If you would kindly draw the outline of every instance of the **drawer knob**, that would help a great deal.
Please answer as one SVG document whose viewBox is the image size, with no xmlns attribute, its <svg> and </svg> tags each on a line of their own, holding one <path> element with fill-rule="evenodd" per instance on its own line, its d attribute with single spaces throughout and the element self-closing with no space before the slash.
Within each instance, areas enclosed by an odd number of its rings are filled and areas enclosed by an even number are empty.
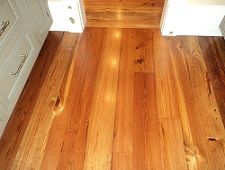
<svg viewBox="0 0 225 170">
<path fill-rule="evenodd" d="M 72 24 L 76 23 L 75 22 L 74 18 L 72 17 L 69 18 L 69 19 Z"/>
<path fill-rule="evenodd" d="M 23 59 L 22 58 L 21 62 L 16 71 L 17 72 L 12 72 L 11 75 L 16 76 L 14 77 L 18 76 L 24 65 L 24 62 L 25 64 L 27 57 L 28 59 L 28 54 L 22 54 L 20 55 Z"/>
<path fill-rule="evenodd" d="M 2 35 L 8 26 L 9 25 L 9 21 L 4 22 L 4 20 L 1 24 L 2 26 L 3 24 L 3 26 L 0 31 L 0 36 L 2 36 Z"/>
</svg>

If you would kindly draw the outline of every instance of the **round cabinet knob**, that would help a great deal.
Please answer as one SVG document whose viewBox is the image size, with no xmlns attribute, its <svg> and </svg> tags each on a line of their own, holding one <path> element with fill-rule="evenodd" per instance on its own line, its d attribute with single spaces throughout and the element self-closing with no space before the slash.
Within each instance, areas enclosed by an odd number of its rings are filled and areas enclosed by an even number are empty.
<svg viewBox="0 0 225 170">
<path fill-rule="evenodd" d="M 74 18 L 72 17 L 69 18 L 69 19 L 72 24 L 76 23 L 75 22 Z"/>
</svg>

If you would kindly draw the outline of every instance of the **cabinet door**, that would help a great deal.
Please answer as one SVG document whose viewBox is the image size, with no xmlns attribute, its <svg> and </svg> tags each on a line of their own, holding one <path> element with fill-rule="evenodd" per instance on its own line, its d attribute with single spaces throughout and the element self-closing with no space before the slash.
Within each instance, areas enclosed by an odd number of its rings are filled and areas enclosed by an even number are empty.
<svg viewBox="0 0 225 170">
<path fill-rule="evenodd" d="M 48 6 L 48 4 L 47 0 L 25 0 L 27 4 L 29 7 L 30 12 L 32 15 L 33 20 L 35 23 L 36 30 L 38 34 L 40 37 L 41 42 L 44 41 L 44 40 L 47 35 L 51 25 L 52 21 Z"/>
<path fill-rule="evenodd" d="M 17 0 L 13 0 L 18 4 L 19 8 L 23 14 L 23 18 L 26 20 L 28 29 L 35 35 L 35 38 L 40 46 L 42 45 L 48 33 L 52 23 L 52 20 L 51 15 L 49 11 L 48 2 L 47 0 L 25 0 L 18 2 Z"/>
</svg>

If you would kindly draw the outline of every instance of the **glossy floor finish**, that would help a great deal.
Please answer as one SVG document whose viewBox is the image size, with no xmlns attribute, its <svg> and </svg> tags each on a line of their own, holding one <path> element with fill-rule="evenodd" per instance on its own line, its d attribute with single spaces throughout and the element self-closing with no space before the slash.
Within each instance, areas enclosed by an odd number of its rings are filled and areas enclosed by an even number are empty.
<svg viewBox="0 0 225 170">
<path fill-rule="evenodd" d="M 164 0 L 127 0 L 86 0 L 84 1 L 87 20 L 86 26 L 91 27 L 97 27 L 130 28 L 157 28 L 159 29 L 162 12 L 164 4 Z"/>
<path fill-rule="evenodd" d="M 159 170 L 163 169 L 180 170 L 191 169 L 206 170 L 225 169 L 225 151 L 224 144 L 225 134 L 223 122 L 225 113 L 225 83 L 224 79 L 225 43 L 221 37 L 162 37 L 159 30 L 100 28 L 87 28 L 82 35 L 63 33 L 51 32 L 48 37 L 12 117 L 0 142 L 0 169 L 26 169 L 93 170 L 139 170 L 152 169 Z"/>
</svg>

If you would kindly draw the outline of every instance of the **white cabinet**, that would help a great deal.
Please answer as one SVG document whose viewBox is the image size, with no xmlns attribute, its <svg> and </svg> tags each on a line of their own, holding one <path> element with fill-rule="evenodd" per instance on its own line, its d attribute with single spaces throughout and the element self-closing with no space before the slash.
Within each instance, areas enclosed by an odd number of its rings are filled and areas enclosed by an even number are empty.
<svg viewBox="0 0 225 170">
<path fill-rule="evenodd" d="M 20 0 L 18 1 L 14 0 L 21 11 L 23 18 L 23 19 L 27 21 L 27 26 L 28 28 L 32 33 L 35 37 L 36 42 L 37 40 L 38 45 L 42 45 L 49 31 L 50 27 L 52 23 L 52 20 L 48 6 L 48 1 L 46 0 Z"/>
<path fill-rule="evenodd" d="M 45 38 L 47 35 L 50 28 L 50 26 L 52 22 L 52 18 L 51 18 L 47 2 L 47 0 L 25 0 L 26 3 L 28 8 L 27 9 L 30 15 L 27 15 L 33 18 L 29 18 L 34 21 L 35 26 L 35 30 L 38 37 L 42 44 L 45 39 Z"/>
<path fill-rule="evenodd" d="M 49 0 L 49 5 L 53 20 L 53 24 L 51 28 L 52 31 L 63 31 L 76 32 L 80 33 L 83 32 L 85 25 L 86 20 L 84 7 L 83 0 Z"/>
<path fill-rule="evenodd" d="M 7 56 L 0 67 L 1 67 L 0 83 L 0 87 L 1 101 L 6 106 L 12 102 L 14 102 L 14 99 L 18 92 L 22 90 L 23 84 L 27 77 L 29 72 L 29 65 L 35 60 L 35 56 L 37 53 L 37 47 L 32 39 L 28 31 L 23 31 L 15 45 L 15 47 L 10 51 L 4 50 L 4 47 L 1 51 L 1 55 Z"/>
<path fill-rule="evenodd" d="M 7 122 L 20 95 L 37 57 L 43 43 L 46 37 L 52 22 L 47 3 L 47 1 L 43 0 L 35 1 L 37 0 L 1 0 L 0 3 L 0 136 L 1 136 L 7 123 Z"/>
<path fill-rule="evenodd" d="M 161 31 L 163 35 L 172 35 L 170 36 L 179 35 L 193 35 L 216 36 L 222 36 L 220 31 L 219 26 L 225 13 L 225 0 L 166 0 L 165 3 L 163 13 L 161 20 Z"/>
</svg>

